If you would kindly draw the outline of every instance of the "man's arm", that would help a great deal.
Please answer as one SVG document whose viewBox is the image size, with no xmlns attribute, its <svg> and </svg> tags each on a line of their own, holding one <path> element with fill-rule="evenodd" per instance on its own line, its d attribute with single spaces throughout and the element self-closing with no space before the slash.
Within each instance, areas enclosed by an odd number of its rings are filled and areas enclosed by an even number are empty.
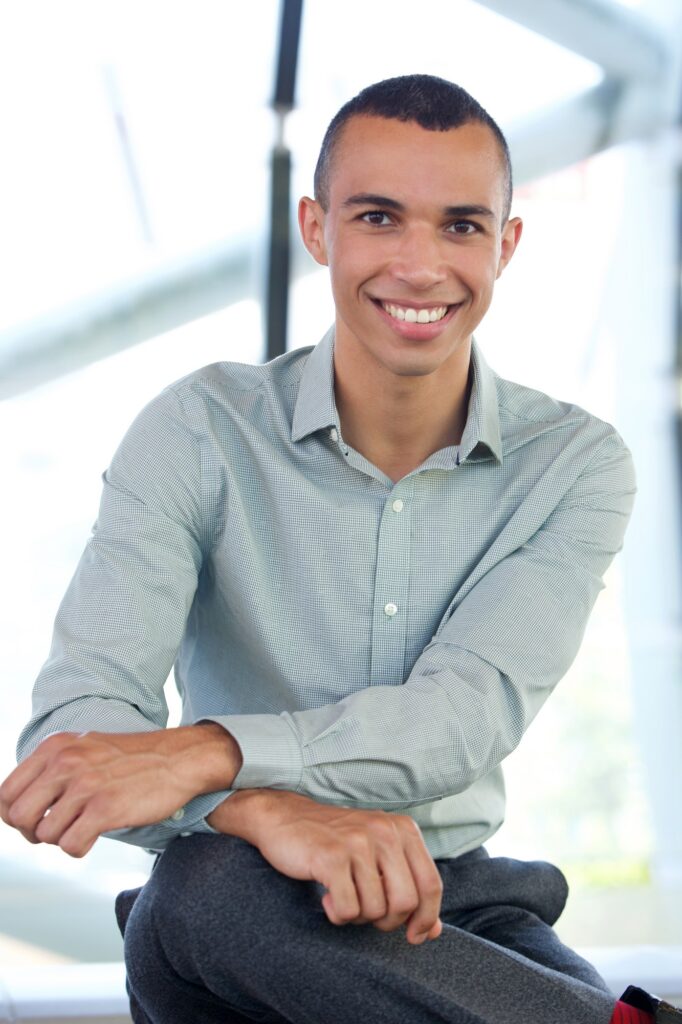
<svg viewBox="0 0 682 1024">
<path fill-rule="evenodd" d="M 73 856 L 85 856 L 101 833 L 117 828 L 151 824 L 197 794 L 217 790 L 237 772 L 242 759 L 237 744 L 219 725 L 209 723 L 146 734 L 61 733 L 49 738 L 0 785 L 0 816 L 32 842 L 54 843 Z M 417 825 L 409 817 L 326 806 L 295 794 L 264 790 L 243 790 L 220 804 L 210 817 L 210 825 L 218 832 L 239 836 L 258 848 L 270 865 L 291 878 L 316 881 L 327 889 L 321 905 L 332 924 L 369 923 L 387 932 L 406 924 L 406 937 L 413 945 L 439 936 L 443 927 L 439 917 L 442 882 Z"/>
<path fill-rule="evenodd" d="M 83 857 L 102 833 L 118 829 L 150 825 L 174 813 L 192 798 L 229 787 L 242 762 L 238 745 L 222 727 L 210 722 L 193 726 L 161 730 L 150 733 L 112 734 L 96 732 L 77 734 L 63 731 L 48 738 L 0 785 L 0 817 L 23 834 L 31 843 L 44 842 L 57 845 L 72 856 Z"/>
<path fill-rule="evenodd" d="M 372 923 L 379 930 L 392 931 L 406 924 L 406 939 L 413 944 L 440 937 L 442 925 L 439 915 L 443 888 L 441 877 L 415 822 L 407 816 L 323 805 L 297 794 L 263 789 L 239 791 L 212 812 L 208 821 L 217 831 L 241 837 L 258 848 L 266 860 L 280 872 L 295 879 L 315 881 L 327 889 L 321 902 L 328 919 L 335 925 Z"/>
<path fill-rule="evenodd" d="M 262 787 L 292 790 L 323 801 L 400 810 L 462 792 L 497 766 L 512 750 L 577 653 L 591 609 L 603 585 L 602 577 L 621 546 L 634 499 L 635 483 L 631 455 L 615 431 L 603 436 L 590 452 L 590 459 L 577 468 L 559 452 L 552 472 L 564 481 L 564 495 L 555 507 L 545 508 L 548 487 L 530 492 L 515 520 L 526 532 L 503 530 L 451 605 L 432 641 L 428 644 L 402 686 L 374 685 L 356 692 L 337 703 L 281 715 L 214 716 L 237 739 L 245 762 L 233 785 L 235 789 Z"/>
<path fill-rule="evenodd" d="M 105 476 L 98 520 L 57 614 L 51 651 L 33 690 L 33 716 L 18 740 L 18 757 L 22 762 L 9 790 L 15 800 L 25 778 L 62 772 L 53 766 L 53 757 L 72 761 L 86 781 L 77 783 L 85 789 L 93 773 L 101 784 L 105 766 L 122 748 L 139 758 L 145 749 L 144 764 L 157 757 L 160 773 L 164 770 L 160 751 L 167 751 L 171 759 L 188 734 L 205 741 L 207 731 L 164 730 L 168 718 L 163 686 L 174 663 L 193 601 L 205 551 L 211 544 L 202 477 L 200 446 L 180 396 L 172 387 L 153 400 L 137 417 L 121 443 Z M 162 848 L 182 831 L 210 831 L 204 816 L 228 796 L 236 764 L 209 793 L 197 778 L 180 780 L 167 817 L 159 799 L 157 815 L 146 819 L 154 824 L 137 825 L 138 810 L 130 797 L 115 813 L 117 837 L 147 847 Z M 42 798 L 32 794 L 26 823 L 29 833 Z M 147 785 L 147 805 L 164 789 L 160 781 Z M 90 738 L 51 736 L 55 733 L 80 733 L 90 731 Z M 83 835 L 75 845 L 82 850 L 88 843 Z M 200 794 L 187 803 L 193 785 Z M 97 801 L 100 806 L 106 802 L 101 788 Z M 229 744 L 226 732 L 213 728 Z"/>
<path fill-rule="evenodd" d="M 629 454 L 615 432 L 595 446 L 593 458 L 582 473 L 557 456 L 560 472 L 568 477 L 564 498 L 554 510 L 542 508 L 542 497 L 530 493 L 524 506 L 527 539 L 507 544 L 504 530 L 463 590 L 454 595 L 450 611 L 403 686 L 372 686 L 337 703 L 292 714 L 216 717 L 238 743 L 245 760 L 232 789 L 264 787 L 298 791 L 328 803 L 351 803 L 398 810 L 466 789 L 508 753 L 573 658 L 605 570 L 621 544 L 635 489 Z M 36 693 L 36 714 L 21 744 L 24 755 L 54 729 L 90 728 L 122 733 L 158 729 L 164 726 L 163 682 L 174 658 L 193 596 L 201 557 L 200 470 L 196 444 L 183 423 L 179 400 L 172 392 L 151 409 L 128 439 L 135 458 L 113 461 L 96 536 L 72 586 L 71 603 L 58 631 L 58 642 Z M 150 828 L 135 829 L 133 842 L 160 847 L 180 831 L 210 828 L 202 821 L 229 793 L 196 797 L 182 822 L 168 820 Z M 136 554 L 132 574 L 126 557 L 130 549 Z M 159 450 L 159 431 L 170 443 Z"/>
</svg>

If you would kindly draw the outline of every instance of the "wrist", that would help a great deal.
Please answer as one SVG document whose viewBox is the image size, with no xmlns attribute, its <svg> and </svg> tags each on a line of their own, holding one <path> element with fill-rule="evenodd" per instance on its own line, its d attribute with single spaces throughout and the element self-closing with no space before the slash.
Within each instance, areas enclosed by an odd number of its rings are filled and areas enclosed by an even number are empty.
<svg viewBox="0 0 682 1024">
<path fill-rule="evenodd" d="M 231 787 L 242 766 L 243 759 L 239 745 L 233 736 L 217 723 L 208 720 L 186 728 L 193 741 L 186 750 L 185 754 L 195 779 L 194 786 L 197 795 L 213 792 Z"/>
<path fill-rule="evenodd" d="M 255 846 L 258 845 L 260 833 L 266 818 L 268 803 L 267 795 L 269 791 L 257 789 L 235 791 L 207 816 L 206 820 L 211 827 L 222 834 L 233 835 L 243 839 Z"/>
</svg>

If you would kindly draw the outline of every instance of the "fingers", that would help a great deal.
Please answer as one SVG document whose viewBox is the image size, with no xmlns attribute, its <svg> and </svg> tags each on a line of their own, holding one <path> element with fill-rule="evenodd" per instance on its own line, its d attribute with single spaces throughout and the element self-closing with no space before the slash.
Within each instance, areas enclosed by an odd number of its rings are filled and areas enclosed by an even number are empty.
<svg viewBox="0 0 682 1024">
<path fill-rule="evenodd" d="M 11 773 L 0 788 L 0 813 L 5 822 L 15 828 L 32 843 L 57 841 L 59 825 L 61 833 L 78 811 L 69 809 L 74 800 L 67 800 L 64 795 L 73 759 L 71 751 L 76 736 L 72 733 L 56 733 L 44 740 L 34 752 Z"/>
<path fill-rule="evenodd" d="M 389 911 L 389 903 L 385 886 L 385 880 L 374 857 L 355 855 L 352 864 L 352 874 L 360 909 L 360 921 L 374 923 L 385 918 Z M 397 920 L 394 927 L 398 927 L 402 922 Z"/>
<path fill-rule="evenodd" d="M 336 857 L 336 863 L 330 863 L 330 870 L 328 878 L 323 882 L 329 890 L 322 899 L 322 904 L 326 914 L 331 923 L 338 925 L 346 924 L 357 918 L 361 912 L 360 904 L 351 869 L 350 861 L 342 857 Z"/>
<path fill-rule="evenodd" d="M 63 851 L 73 857 L 82 858 L 92 847 L 100 835 L 101 829 L 93 821 L 93 816 L 86 811 L 75 816 L 68 828 L 59 831 L 58 838 L 51 841 L 58 844 Z M 52 814 L 47 817 L 48 822 Z"/>
<path fill-rule="evenodd" d="M 396 822 L 402 841 L 398 847 L 392 846 L 382 851 L 379 862 L 382 871 L 388 909 L 386 915 L 373 921 L 374 926 L 385 931 L 392 931 L 407 922 L 406 938 L 411 943 L 416 944 L 438 937 L 443 929 L 439 918 L 442 896 L 442 881 L 437 868 L 425 844 L 418 826 L 410 819 L 403 818 L 401 822 Z"/>
<path fill-rule="evenodd" d="M 439 918 L 442 896 L 442 880 L 416 823 L 408 817 L 387 815 L 373 822 L 371 827 L 345 838 L 345 857 L 340 857 L 337 864 L 328 864 L 328 875 L 324 882 L 328 889 L 322 903 L 329 919 L 333 924 L 368 923 L 385 932 L 396 930 L 407 922 L 406 939 L 414 945 L 441 935 L 442 923 Z"/>
<path fill-rule="evenodd" d="M 387 898 L 387 914 L 380 919 L 373 921 L 374 926 L 383 931 L 392 931 L 400 927 L 411 918 L 420 906 L 420 896 L 408 863 L 402 851 L 400 857 L 392 857 L 390 865 L 388 861 L 384 861 L 384 875 L 383 880 Z"/>
<path fill-rule="evenodd" d="M 38 833 L 43 821 L 47 821 L 46 816 L 60 796 L 63 790 L 63 783 L 62 779 L 47 778 L 44 773 L 31 787 L 24 791 L 12 805 L 9 812 L 10 823 L 21 830 L 23 834 L 31 836 L 34 842 L 51 841 Z M 53 818 L 51 812 L 48 817 Z"/>
<path fill-rule="evenodd" d="M 419 904 L 409 919 L 406 933 L 408 941 L 417 944 L 429 939 L 438 938 L 443 930 L 440 916 L 443 888 L 441 876 L 420 835 L 417 841 L 406 845 L 405 852 L 419 895 Z"/>
<path fill-rule="evenodd" d="M 40 776 L 44 766 L 43 760 L 38 754 L 34 754 L 17 767 L 5 780 L 0 787 L 0 816 L 5 823 L 18 828 L 17 822 L 13 821 L 11 811 L 20 795 Z"/>
</svg>

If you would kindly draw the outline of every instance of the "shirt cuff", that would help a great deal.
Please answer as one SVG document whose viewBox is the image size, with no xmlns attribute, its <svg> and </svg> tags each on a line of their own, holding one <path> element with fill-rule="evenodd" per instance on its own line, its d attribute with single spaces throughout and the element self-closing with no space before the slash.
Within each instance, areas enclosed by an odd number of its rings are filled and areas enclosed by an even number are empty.
<svg viewBox="0 0 682 1024">
<path fill-rule="evenodd" d="M 293 729 L 282 716 L 254 714 L 249 715 L 203 716 L 200 721 L 215 721 L 228 731 L 239 744 L 243 759 L 242 767 L 232 783 L 232 789 L 263 788 L 277 788 L 296 791 L 301 783 L 303 768 L 303 758 L 298 738 Z"/>
<path fill-rule="evenodd" d="M 221 803 L 232 795 L 233 790 L 223 790 L 201 795 L 194 798 L 166 819 L 152 825 L 118 829 L 102 833 L 107 838 L 116 839 L 154 851 L 162 851 L 175 837 L 182 837 L 198 832 L 202 833 L 217 834 L 205 819 Z"/>
</svg>

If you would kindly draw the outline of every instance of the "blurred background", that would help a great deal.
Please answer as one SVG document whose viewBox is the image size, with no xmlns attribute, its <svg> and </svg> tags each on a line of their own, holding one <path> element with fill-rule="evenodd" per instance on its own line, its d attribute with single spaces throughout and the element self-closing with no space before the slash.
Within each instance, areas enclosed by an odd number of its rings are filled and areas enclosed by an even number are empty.
<svg viewBox="0 0 682 1024">
<path fill-rule="evenodd" d="M 508 821 L 489 844 L 491 853 L 554 860 L 569 876 L 574 895 L 558 928 L 565 939 L 578 946 L 682 943 L 682 702 L 680 500 L 680 335 L 682 6 L 678 0 L 419 0 L 368 0 L 230 3 L 223 0 L 26 0 L 0 3 L 0 519 L 4 551 L 0 648 L 3 660 L 0 777 L 13 769 L 15 737 L 29 716 L 31 685 L 47 653 L 54 615 L 97 513 L 101 474 L 134 414 L 169 382 L 202 365 L 221 360 L 259 362 L 283 350 L 316 343 L 334 316 L 325 273 L 304 253 L 292 226 L 297 198 L 312 191 L 312 172 L 325 126 L 341 104 L 370 82 L 398 74 L 428 72 L 459 82 L 487 108 L 509 137 L 517 184 L 513 212 L 525 219 L 524 237 L 477 338 L 497 373 L 578 404 L 614 424 L 634 453 L 640 492 L 623 551 L 610 570 L 576 662 L 507 764 Z M 0 964 L 119 960 L 123 951 L 112 915 L 113 895 L 147 877 L 152 858 L 141 850 L 103 839 L 82 862 L 49 847 L 31 846 L 4 825 L 0 830 Z M 172 725 L 180 713 L 169 682 Z"/>
</svg>

